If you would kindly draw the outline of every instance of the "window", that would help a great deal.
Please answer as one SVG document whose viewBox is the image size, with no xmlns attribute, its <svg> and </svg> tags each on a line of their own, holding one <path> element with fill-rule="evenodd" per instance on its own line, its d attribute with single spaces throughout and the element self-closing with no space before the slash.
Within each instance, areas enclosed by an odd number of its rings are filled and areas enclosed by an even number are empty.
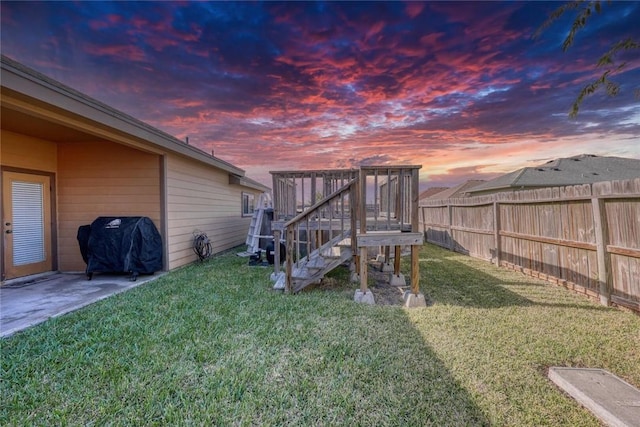
<svg viewBox="0 0 640 427">
<path fill-rule="evenodd" d="M 255 196 L 252 194 L 243 192 L 242 195 L 242 216 L 252 216 L 253 213 L 255 208 Z"/>
</svg>

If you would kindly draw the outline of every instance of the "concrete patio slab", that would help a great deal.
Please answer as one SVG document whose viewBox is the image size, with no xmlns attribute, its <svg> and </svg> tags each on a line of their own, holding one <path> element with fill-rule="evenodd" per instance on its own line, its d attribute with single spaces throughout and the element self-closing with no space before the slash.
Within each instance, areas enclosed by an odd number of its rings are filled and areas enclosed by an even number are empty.
<svg viewBox="0 0 640 427">
<path fill-rule="evenodd" d="M 0 337 L 6 337 L 32 326 L 43 322 L 50 318 L 62 315 L 113 295 L 141 285 L 162 276 L 164 273 L 138 276 L 137 281 L 130 281 L 128 275 L 97 274 L 89 281 L 84 274 L 55 274 L 32 278 L 29 282 L 21 284 L 18 280 L 0 287 Z"/>
<path fill-rule="evenodd" d="M 640 427 L 640 390 L 609 372 L 602 369 L 551 367 L 548 374 L 549 379 L 597 416 L 605 425 L 620 427 Z"/>
</svg>

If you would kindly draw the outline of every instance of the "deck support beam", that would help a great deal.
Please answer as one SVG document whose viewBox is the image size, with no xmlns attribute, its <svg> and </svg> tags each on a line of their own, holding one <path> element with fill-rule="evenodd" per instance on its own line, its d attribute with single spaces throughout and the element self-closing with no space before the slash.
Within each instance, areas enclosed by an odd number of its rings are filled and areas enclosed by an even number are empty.
<svg viewBox="0 0 640 427">
<path fill-rule="evenodd" d="M 375 300 L 372 292 L 368 288 L 368 275 L 367 264 L 368 260 L 367 247 L 360 247 L 360 256 L 359 254 L 360 262 L 360 289 L 356 290 L 354 297 L 355 302 L 363 303 L 371 305 L 375 305 Z"/>
</svg>

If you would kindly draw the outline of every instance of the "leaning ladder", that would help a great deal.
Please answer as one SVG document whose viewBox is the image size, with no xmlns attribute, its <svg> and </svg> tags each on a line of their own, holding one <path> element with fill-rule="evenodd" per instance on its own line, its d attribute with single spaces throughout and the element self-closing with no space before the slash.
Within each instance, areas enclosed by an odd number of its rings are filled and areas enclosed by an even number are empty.
<svg viewBox="0 0 640 427">
<path fill-rule="evenodd" d="M 263 227 L 263 223 L 265 219 L 265 210 L 271 207 L 271 196 L 267 193 L 262 193 L 259 197 L 257 206 L 253 213 L 245 244 L 248 246 L 248 251 L 254 253 L 260 251 L 259 242 L 260 244 L 260 238 L 273 238 L 273 236 L 268 236 L 260 234 Z"/>
</svg>

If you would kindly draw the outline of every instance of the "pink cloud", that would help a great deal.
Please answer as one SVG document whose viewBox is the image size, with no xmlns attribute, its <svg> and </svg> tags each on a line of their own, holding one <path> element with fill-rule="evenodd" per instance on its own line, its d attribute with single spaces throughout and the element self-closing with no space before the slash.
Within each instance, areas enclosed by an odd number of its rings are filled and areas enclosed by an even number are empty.
<svg viewBox="0 0 640 427">
<path fill-rule="evenodd" d="M 416 17 L 424 10 L 425 6 L 425 4 L 421 2 L 417 2 L 411 1 L 406 4 L 405 9 L 406 14 L 411 18 L 415 18 Z"/>
<path fill-rule="evenodd" d="M 87 44 L 86 49 L 87 53 L 98 56 L 110 56 L 119 58 L 121 60 L 125 60 L 135 62 L 144 62 L 147 58 L 145 52 L 139 47 L 131 45 L 114 45 L 108 46 L 93 44 Z"/>
</svg>

